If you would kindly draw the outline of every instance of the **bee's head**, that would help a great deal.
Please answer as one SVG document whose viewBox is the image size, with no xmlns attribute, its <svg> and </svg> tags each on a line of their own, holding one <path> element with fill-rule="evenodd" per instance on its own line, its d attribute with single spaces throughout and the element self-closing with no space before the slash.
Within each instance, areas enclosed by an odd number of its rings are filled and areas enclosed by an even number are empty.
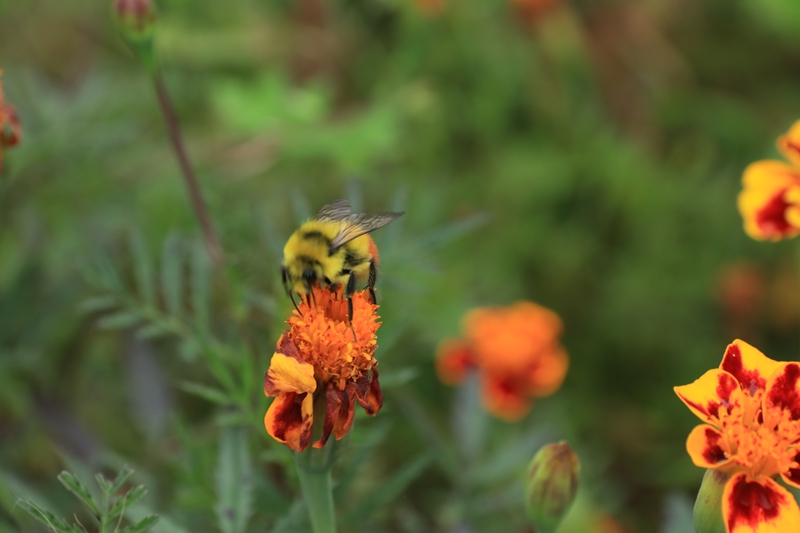
<svg viewBox="0 0 800 533">
<path fill-rule="evenodd" d="M 311 291 L 311 287 L 318 283 L 324 277 L 321 266 L 317 264 L 313 264 L 297 262 L 292 262 L 287 264 L 282 265 L 282 279 L 287 292 L 293 292 L 302 295 L 308 295 Z"/>
</svg>

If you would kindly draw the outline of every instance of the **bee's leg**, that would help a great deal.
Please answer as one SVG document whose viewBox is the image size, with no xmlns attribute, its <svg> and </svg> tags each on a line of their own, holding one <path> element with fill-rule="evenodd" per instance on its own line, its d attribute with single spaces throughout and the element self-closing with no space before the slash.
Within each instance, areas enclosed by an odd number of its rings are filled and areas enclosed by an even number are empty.
<svg viewBox="0 0 800 533">
<path fill-rule="evenodd" d="M 375 287 L 377 280 L 377 269 L 374 261 L 370 260 L 368 281 L 367 284 L 371 298 L 373 304 L 377 305 L 377 301 L 375 291 Z"/>
<path fill-rule="evenodd" d="M 282 269 L 282 281 L 284 288 L 294 307 L 301 316 L 303 316 L 297 304 L 294 299 L 294 293 L 289 283 L 287 271 L 284 266 Z"/>
<path fill-rule="evenodd" d="M 347 298 L 348 308 L 348 317 L 350 324 L 351 330 L 354 336 L 354 340 L 357 341 L 357 336 L 353 327 L 352 322 L 354 312 L 353 311 L 353 306 L 352 297 L 355 292 L 356 286 L 356 279 L 355 275 L 351 274 L 348 280 L 347 285 L 345 291 L 345 297 Z"/>
</svg>

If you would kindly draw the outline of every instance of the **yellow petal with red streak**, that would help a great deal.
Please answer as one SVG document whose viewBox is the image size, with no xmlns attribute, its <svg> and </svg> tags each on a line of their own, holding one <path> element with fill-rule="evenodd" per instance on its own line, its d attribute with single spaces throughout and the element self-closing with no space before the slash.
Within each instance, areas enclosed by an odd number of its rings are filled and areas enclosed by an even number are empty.
<svg viewBox="0 0 800 533">
<path fill-rule="evenodd" d="M 269 407 L 264 420 L 266 430 L 274 439 L 296 451 L 303 451 L 311 442 L 313 419 L 313 395 L 309 393 L 301 393 L 288 392 L 279 394 Z"/>
<path fill-rule="evenodd" d="M 781 364 L 767 357 L 760 351 L 746 342 L 737 339 L 727 347 L 721 364 L 720 369 L 729 373 L 735 377 L 743 390 L 753 396 L 757 390 L 765 390 L 768 379 Z"/>
<path fill-rule="evenodd" d="M 789 189 L 800 186 L 800 171 L 782 162 L 773 160 L 764 160 L 753 163 L 746 168 L 743 177 L 743 188 L 738 197 L 738 207 L 742 216 L 746 233 L 754 239 L 763 240 L 778 240 L 796 235 L 800 230 L 786 221 L 786 207 L 789 207 L 784 195 Z"/>
<path fill-rule="evenodd" d="M 800 167 L 800 121 L 798 121 L 793 124 L 785 135 L 779 137 L 776 143 L 777 146 L 783 155 L 797 167 Z"/>
<path fill-rule="evenodd" d="M 733 476 L 726 485 L 723 494 L 722 509 L 727 533 L 790 533 L 800 531 L 800 508 L 792 495 L 769 477 L 750 478 L 746 473 L 740 473 Z"/>
<path fill-rule="evenodd" d="M 766 386 L 766 393 L 764 399 L 764 416 L 779 416 L 781 412 L 788 411 L 792 420 L 800 420 L 800 363 L 793 362 L 789 363 L 780 363 L 778 367 L 770 377 Z"/>
<path fill-rule="evenodd" d="M 269 368 L 265 376 L 264 387 L 266 396 L 274 396 L 282 392 L 313 393 L 316 388 L 316 381 L 314 377 L 314 368 L 311 364 L 302 362 L 276 351 L 271 360 Z"/>
<path fill-rule="evenodd" d="M 687 439 L 686 448 L 692 460 L 696 466 L 703 468 L 721 468 L 731 462 L 726 452 L 727 445 L 722 434 L 716 429 L 706 424 L 702 424 L 694 428 Z"/>
<path fill-rule="evenodd" d="M 707 372 L 693 383 L 689 385 L 674 387 L 674 390 L 679 397 L 701 420 L 715 424 L 718 420 L 718 410 L 721 408 L 729 410 L 735 405 L 741 404 L 742 394 L 737 380 L 730 373 L 720 370 L 714 369 Z"/>
</svg>

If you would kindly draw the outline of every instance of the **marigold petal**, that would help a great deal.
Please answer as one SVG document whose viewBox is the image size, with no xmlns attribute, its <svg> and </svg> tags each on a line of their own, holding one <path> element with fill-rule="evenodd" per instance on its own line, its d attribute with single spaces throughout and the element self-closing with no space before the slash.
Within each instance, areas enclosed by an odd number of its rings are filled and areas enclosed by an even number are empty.
<svg viewBox="0 0 800 533">
<path fill-rule="evenodd" d="M 786 134 L 778 138 L 776 145 L 782 154 L 797 167 L 800 167 L 800 121 L 796 121 L 790 128 Z"/>
<path fill-rule="evenodd" d="M 264 420 L 265 426 L 269 435 L 279 442 L 298 452 L 305 450 L 311 442 L 313 419 L 313 394 L 303 393 L 286 392 L 278 395 L 269 407 Z"/>
<path fill-rule="evenodd" d="M 272 396 L 284 392 L 313 393 L 316 389 L 316 384 L 313 365 L 301 362 L 294 358 L 275 351 L 272 357 L 269 368 L 264 378 L 264 388 L 266 396 Z"/>
<path fill-rule="evenodd" d="M 721 406 L 730 412 L 732 406 L 741 404 L 742 392 L 735 377 L 727 372 L 716 369 L 708 371 L 693 383 L 688 385 L 673 387 L 678 396 L 690 409 L 696 415 L 703 421 L 714 423 L 718 420 L 718 413 Z"/>
<path fill-rule="evenodd" d="M 347 393 L 337 388 L 334 383 L 330 382 L 327 386 L 325 392 L 325 415 L 321 437 L 313 444 L 313 448 L 321 448 L 325 445 L 337 422 L 341 416 L 342 407 L 347 404 Z"/>
<path fill-rule="evenodd" d="M 723 435 L 716 429 L 709 425 L 703 424 L 694 428 L 687 439 L 686 446 L 688 452 L 694 464 L 699 467 L 704 468 L 719 468 L 724 466 L 731 461 L 723 448 L 725 445 Z"/>
<path fill-rule="evenodd" d="M 500 419 L 510 422 L 514 422 L 523 418 L 531 410 L 532 402 L 513 380 L 494 376 L 483 373 L 481 381 L 481 399 L 486 410 Z"/>
<path fill-rule="evenodd" d="M 790 363 L 780 363 L 775 371 L 770 377 L 766 386 L 766 394 L 764 398 L 764 410 L 768 412 L 774 409 L 778 409 L 782 411 L 786 410 L 790 412 L 792 420 L 800 420 L 800 363 L 792 362 Z"/>
<path fill-rule="evenodd" d="M 723 494 L 722 511 L 728 533 L 785 533 L 800 530 L 800 508 L 792 495 L 769 477 L 750 478 L 746 473 L 738 473 L 731 478 L 726 485 Z"/>
<path fill-rule="evenodd" d="M 753 346 L 741 340 L 737 339 L 727 347 L 721 364 L 720 369 L 729 373 L 735 377 L 744 391 L 755 397 L 757 390 L 764 390 L 768 379 L 781 364 L 769 358 Z"/>
<path fill-rule="evenodd" d="M 382 407 L 382 392 L 379 385 L 377 368 L 373 368 L 371 375 L 363 375 L 355 382 L 355 392 L 356 398 L 359 403 L 364 409 L 368 415 L 375 416 Z"/>
<path fill-rule="evenodd" d="M 765 160 L 753 163 L 746 168 L 743 177 L 743 188 L 738 197 L 738 208 L 743 218 L 745 231 L 754 239 L 763 240 L 776 240 L 795 236 L 800 232 L 800 228 L 792 225 L 786 218 L 786 209 L 791 205 L 784 196 L 788 190 L 800 186 L 800 171 L 779 161 Z"/>
<path fill-rule="evenodd" d="M 790 468 L 785 472 L 781 474 L 782 479 L 788 484 L 797 488 L 800 488 L 800 466 L 794 468 Z M 800 450 L 795 449 L 796 453 L 794 459 L 793 457 L 794 462 L 800 465 Z"/>
<path fill-rule="evenodd" d="M 463 381 L 467 373 L 474 365 L 474 356 L 467 343 L 461 340 L 448 339 L 441 342 L 437 348 L 436 357 L 436 367 L 437 375 L 442 382 L 448 385 L 458 385 Z"/>
<path fill-rule="evenodd" d="M 555 392 L 561 385 L 566 375 L 569 364 L 569 359 L 565 350 L 559 346 L 543 355 L 534 367 L 529 377 L 528 393 L 536 397 L 542 397 L 547 396 Z"/>
<path fill-rule="evenodd" d="M 335 422 L 333 429 L 333 433 L 336 439 L 337 440 L 341 440 L 350 429 L 354 419 L 356 402 L 354 388 L 352 385 L 345 389 L 346 395 L 343 400 L 338 419 Z"/>
</svg>

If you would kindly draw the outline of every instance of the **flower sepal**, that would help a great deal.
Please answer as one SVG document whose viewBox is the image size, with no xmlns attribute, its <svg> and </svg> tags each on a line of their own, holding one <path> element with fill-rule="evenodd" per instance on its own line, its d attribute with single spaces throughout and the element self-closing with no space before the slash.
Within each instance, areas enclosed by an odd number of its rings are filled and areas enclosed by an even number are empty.
<svg viewBox="0 0 800 533">
<path fill-rule="evenodd" d="M 566 442 L 562 442 L 545 445 L 536 453 L 529 466 L 525 489 L 525 503 L 529 518 L 537 533 L 554 533 L 567 513 L 577 493 L 580 464 L 579 458 Z"/>
<path fill-rule="evenodd" d="M 708 469 L 705 473 L 694 507 L 694 527 L 696 533 L 726 533 L 722 512 L 722 498 L 725 486 L 730 475 L 720 470 Z"/>
</svg>

